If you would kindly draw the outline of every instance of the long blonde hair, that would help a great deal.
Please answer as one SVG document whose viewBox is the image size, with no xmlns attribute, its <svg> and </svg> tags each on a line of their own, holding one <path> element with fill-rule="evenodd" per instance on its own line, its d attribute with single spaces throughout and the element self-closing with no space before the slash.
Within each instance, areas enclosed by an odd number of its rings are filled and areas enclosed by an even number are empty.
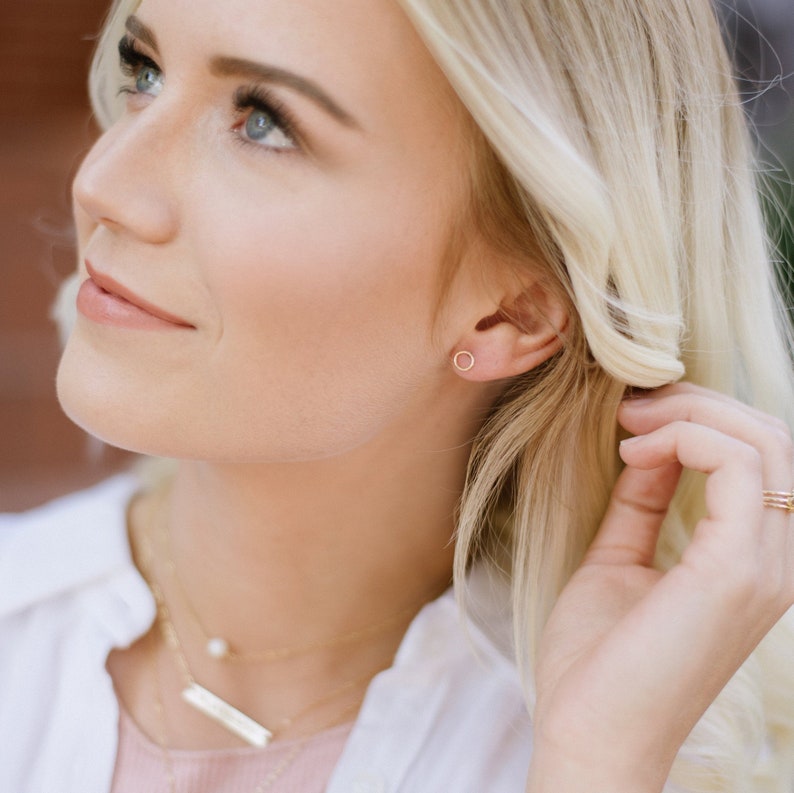
<svg viewBox="0 0 794 793">
<path fill-rule="evenodd" d="M 529 670 L 538 638 L 555 599 L 580 561 L 596 530 L 618 473 L 616 408 L 627 387 L 650 388 L 681 379 L 725 392 L 792 422 L 794 405 L 790 330 L 775 285 L 760 214 L 749 137 L 716 20 L 706 0 L 400 0 L 468 110 L 489 147 L 474 188 L 485 230 L 520 254 L 542 251 L 543 264 L 575 308 L 563 351 L 545 367 L 514 382 L 477 439 L 459 523 L 456 575 L 462 579 L 471 558 L 478 555 L 509 566 L 518 659 Z M 794 633 L 782 623 L 745 665 L 696 728 L 681 753 L 670 783 L 689 791 L 790 790 L 794 777 L 794 663 Z M 664 569 L 676 563 L 703 508 L 702 477 L 688 476 L 678 490 L 658 544 L 657 564 Z"/>
<path fill-rule="evenodd" d="M 463 583 L 472 557 L 486 559 L 510 576 L 518 662 L 525 671 L 531 705 L 531 666 L 538 637 L 554 601 L 582 557 L 598 525 L 618 473 L 616 409 L 627 387 L 651 388 L 682 378 L 730 394 L 792 422 L 794 408 L 790 334 L 776 290 L 760 214 L 747 130 L 716 21 L 706 0 L 399 0 L 475 121 L 476 153 L 472 185 L 475 221 L 492 242 L 523 256 L 532 268 L 540 257 L 549 280 L 574 309 L 563 350 L 544 367 L 512 382 L 476 441 L 459 521 L 456 576 Z M 670 780 L 676 789 L 690 791 L 791 790 L 794 737 L 794 663 L 794 634 L 782 623 L 744 666 L 690 736 Z M 90 81 L 99 122 L 109 125 L 116 114 L 113 47 L 136 0 L 117 0 L 99 45 Z M 657 564 L 666 569 L 677 561 L 703 508 L 701 478 L 691 475 L 680 486 L 659 542 Z"/>
</svg>

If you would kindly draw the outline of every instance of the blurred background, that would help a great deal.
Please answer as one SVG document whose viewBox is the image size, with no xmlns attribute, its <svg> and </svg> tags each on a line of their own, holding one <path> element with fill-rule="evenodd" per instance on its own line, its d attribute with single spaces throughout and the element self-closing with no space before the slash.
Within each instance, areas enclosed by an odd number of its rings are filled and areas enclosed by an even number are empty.
<svg viewBox="0 0 794 793">
<path fill-rule="evenodd" d="M 0 512 L 24 508 L 101 478 L 123 462 L 119 451 L 103 451 L 63 416 L 54 397 L 54 375 L 58 357 L 58 341 L 48 313 L 60 280 L 74 268 L 75 260 L 68 185 L 77 166 L 96 134 L 89 112 L 85 84 L 94 37 L 110 0 L 2 0 L 0 19 L 0 317 Z"/>
<path fill-rule="evenodd" d="M 58 357 L 58 341 L 48 314 L 59 282 L 74 268 L 75 257 L 68 194 L 70 179 L 97 132 L 91 120 L 85 89 L 87 66 L 108 0 L 3 0 L 0 27 L 0 274 L 0 512 L 23 509 L 102 478 L 130 462 L 124 454 L 91 441 L 62 415 L 55 400 L 54 375 Z M 794 174 L 794 0 L 723 0 L 719 3 L 726 37 L 735 56 L 745 101 L 758 131 L 761 155 L 777 185 L 772 202 L 785 207 L 789 218 L 794 218 L 794 200 L 786 172 Z M 794 260 L 794 238 L 787 223 L 774 222 L 773 231 L 790 268 Z"/>
</svg>

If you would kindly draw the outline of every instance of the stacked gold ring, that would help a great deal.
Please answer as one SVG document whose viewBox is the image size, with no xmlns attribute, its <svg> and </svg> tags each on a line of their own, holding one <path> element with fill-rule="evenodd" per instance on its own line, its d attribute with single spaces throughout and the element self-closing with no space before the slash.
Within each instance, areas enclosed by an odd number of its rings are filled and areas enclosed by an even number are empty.
<svg viewBox="0 0 794 793">
<path fill-rule="evenodd" d="M 791 492 L 763 490 L 763 505 L 770 507 L 784 510 L 790 513 L 794 512 L 794 488 Z"/>
</svg>

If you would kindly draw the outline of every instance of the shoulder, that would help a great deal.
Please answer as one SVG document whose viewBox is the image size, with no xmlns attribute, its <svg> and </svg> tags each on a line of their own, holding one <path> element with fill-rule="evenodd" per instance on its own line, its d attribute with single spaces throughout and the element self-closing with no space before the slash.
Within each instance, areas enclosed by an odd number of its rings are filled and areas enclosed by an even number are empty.
<svg viewBox="0 0 794 793">
<path fill-rule="evenodd" d="M 0 715 L 0 743 L 4 748 L 4 762 L 0 763 L 0 788 L 4 791 L 107 791 L 116 749 L 117 702 L 105 665 L 112 648 L 129 645 L 152 625 L 155 609 L 152 597 L 131 559 L 126 530 L 126 508 L 139 483 L 134 477 L 122 476 L 24 513 L 0 516 L 0 668 L 4 697 Z"/>
<path fill-rule="evenodd" d="M 126 507 L 139 483 L 132 475 L 121 475 L 105 481 L 90 489 L 66 496 L 26 512 L 13 514 L 0 514 L 0 618 L 19 612 L 46 601 L 61 597 L 132 567 L 126 530 Z"/>
<path fill-rule="evenodd" d="M 409 628 L 392 666 L 373 681 L 347 746 L 328 791 L 332 793 L 353 789 L 391 790 L 407 793 L 510 793 L 523 788 L 532 747 L 531 725 L 524 701 L 519 675 L 501 638 L 509 628 L 509 616 L 503 592 L 488 591 L 481 580 L 473 590 L 472 619 L 465 621 L 451 591 L 423 609 Z M 485 630 L 481 620 L 488 614 L 490 621 Z"/>
</svg>

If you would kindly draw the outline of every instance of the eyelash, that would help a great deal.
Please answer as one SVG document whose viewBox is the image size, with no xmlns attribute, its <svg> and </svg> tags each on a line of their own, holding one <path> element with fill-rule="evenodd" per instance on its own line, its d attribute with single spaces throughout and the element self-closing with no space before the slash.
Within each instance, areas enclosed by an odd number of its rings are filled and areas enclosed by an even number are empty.
<svg viewBox="0 0 794 793">
<path fill-rule="evenodd" d="M 238 88 L 234 95 L 233 102 L 234 110 L 243 115 L 248 111 L 261 112 L 270 116 L 277 127 L 283 132 L 285 136 L 298 145 L 301 139 L 294 119 L 288 108 L 275 97 L 273 93 L 260 84 Z M 243 143 L 249 144 L 262 148 L 257 144 L 242 136 L 237 137 Z M 284 149 L 272 149 L 280 153 L 284 153 Z M 246 124 L 244 119 L 242 125 Z"/>
<path fill-rule="evenodd" d="M 124 36 L 119 42 L 118 49 L 121 72 L 127 78 L 131 79 L 135 78 L 142 67 L 150 68 L 159 72 L 160 68 L 153 60 L 138 50 L 136 44 L 135 40 L 128 36 Z M 134 94 L 138 92 L 133 84 L 124 84 L 119 88 L 119 93 L 124 94 Z"/>
<path fill-rule="evenodd" d="M 233 107 L 236 113 L 241 115 L 252 112 L 261 112 L 271 117 L 275 126 L 281 130 L 285 136 L 295 143 L 296 147 L 300 145 L 301 137 L 296 123 L 288 108 L 275 97 L 273 93 L 261 85 L 252 85 L 239 88 L 235 91 L 233 98 Z M 119 42 L 118 49 L 121 73 L 131 82 L 120 85 L 119 94 L 137 95 L 139 92 L 134 82 L 142 67 L 162 72 L 157 63 L 138 49 L 135 39 L 125 35 Z M 234 125 L 235 139 L 242 145 L 248 145 L 274 153 L 288 153 L 291 149 L 263 146 L 244 136 L 240 131 L 245 124 L 246 118 Z"/>
</svg>

